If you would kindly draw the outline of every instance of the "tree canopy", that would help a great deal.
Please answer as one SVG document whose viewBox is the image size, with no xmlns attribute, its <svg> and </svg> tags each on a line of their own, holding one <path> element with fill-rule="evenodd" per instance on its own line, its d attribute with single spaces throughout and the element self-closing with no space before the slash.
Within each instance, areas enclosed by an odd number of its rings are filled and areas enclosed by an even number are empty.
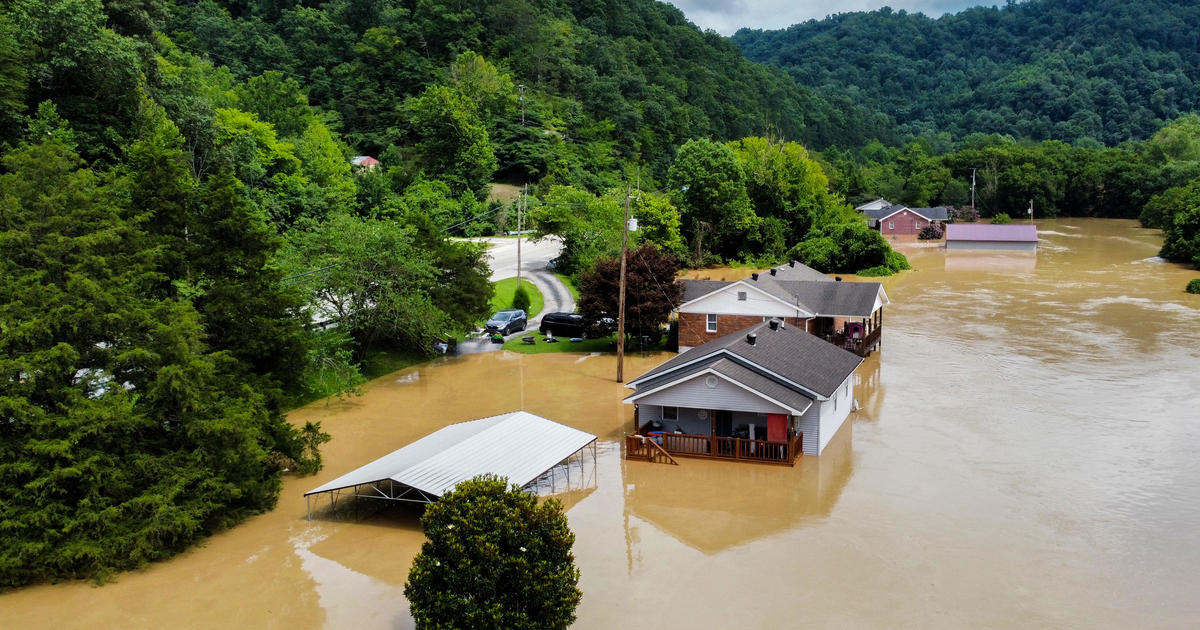
<svg viewBox="0 0 1200 630">
<path fill-rule="evenodd" d="M 418 629 L 449 628 L 509 629 L 522 630 L 566 629 L 575 619 L 575 609 L 582 596 L 577 586 L 579 576 L 571 549 L 575 539 L 558 500 L 543 501 L 498 477 L 482 476 L 461 483 L 427 508 L 421 519 L 427 539 L 414 561 L 404 590 Z"/>
</svg>

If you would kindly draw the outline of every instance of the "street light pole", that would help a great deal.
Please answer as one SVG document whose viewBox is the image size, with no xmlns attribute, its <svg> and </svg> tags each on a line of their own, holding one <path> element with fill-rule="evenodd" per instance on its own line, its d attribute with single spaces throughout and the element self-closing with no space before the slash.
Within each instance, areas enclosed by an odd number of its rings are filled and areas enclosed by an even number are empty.
<svg viewBox="0 0 1200 630">
<path fill-rule="evenodd" d="M 622 246 L 620 262 L 618 330 L 617 351 L 617 369 L 616 382 L 623 383 L 623 372 L 625 337 L 625 308 L 627 240 L 629 225 L 630 203 L 630 185 L 627 181 L 627 189 L 624 207 L 624 219 L 622 227 Z"/>
</svg>

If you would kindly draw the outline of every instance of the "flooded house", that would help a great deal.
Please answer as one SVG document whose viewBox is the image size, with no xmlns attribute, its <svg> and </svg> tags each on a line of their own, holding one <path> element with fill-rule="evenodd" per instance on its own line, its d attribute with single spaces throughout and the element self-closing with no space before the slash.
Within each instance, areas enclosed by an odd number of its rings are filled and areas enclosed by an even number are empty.
<svg viewBox="0 0 1200 630">
<path fill-rule="evenodd" d="M 634 406 L 638 433 L 627 437 L 627 457 L 652 458 L 657 454 L 791 464 L 802 454 L 819 455 L 844 423 L 853 405 L 853 373 L 864 359 L 776 318 L 706 343 L 677 356 L 631 381 L 627 387 L 636 391 L 623 401 Z"/>
<path fill-rule="evenodd" d="M 842 282 L 840 278 L 832 278 L 800 263 L 793 261 L 738 281 L 680 280 L 684 287 L 683 301 L 675 311 L 678 317 L 679 351 L 683 352 L 742 329 L 774 318 L 864 357 L 878 347 L 882 328 L 883 310 L 890 300 L 879 282 Z"/>
<path fill-rule="evenodd" d="M 867 218 L 869 227 L 878 231 L 885 236 L 916 236 L 926 227 L 930 225 L 944 225 L 949 219 L 949 209 L 943 206 L 928 208 L 912 208 L 901 205 L 895 204 L 884 207 L 870 208 L 863 206 L 858 207 Z"/>
<path fill-rule="evenodd" d="M 953 224 L 946 227 L 946 246 L 948 250 L 985 249 L 1023 251 L 1036 251 L 1038 241 L 1037 225 L 1030 224 Z"/>
</svg>

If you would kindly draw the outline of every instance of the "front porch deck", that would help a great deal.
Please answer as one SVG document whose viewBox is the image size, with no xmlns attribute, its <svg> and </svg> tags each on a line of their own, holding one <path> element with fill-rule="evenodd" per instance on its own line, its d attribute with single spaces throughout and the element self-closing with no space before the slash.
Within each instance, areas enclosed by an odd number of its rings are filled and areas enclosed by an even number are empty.
<svg viewBox="0 0 1200 630">
<path fill-rule="evenodd" d="M 802 454 L 803 432 L 798 433 L 786 442 L 727 437 L 697 434 L 669 433 L 650 435 L 650 423 L 641 426 L 636 434 L 626 436 L 626 459 L 655 461 L 657 449 L 646 442 L 652 441 L 670 456 L 746 461 L 773 464 L 793 465 Z"/>
</svg>

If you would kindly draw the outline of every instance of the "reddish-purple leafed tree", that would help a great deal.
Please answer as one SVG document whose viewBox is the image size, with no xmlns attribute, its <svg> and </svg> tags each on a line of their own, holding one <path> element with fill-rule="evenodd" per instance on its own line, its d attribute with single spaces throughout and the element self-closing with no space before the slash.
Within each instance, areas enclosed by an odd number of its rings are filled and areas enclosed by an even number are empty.
<svg viewBox="0 0 1200 630">
<path fill-rule="evenodd" d="M 626 272 L 626 333 L 632 340 L 644 335 L 657 339 L 659 327 L 666 322 L 671 311 L 680 304 L 684 289 L 675 279 L 681 264 L 675 256 L 661 252 L 653 244 L 647 243 L 628 252 Z M 607 258 L 599 260 L 591 270 L 581 275 L 579 311 L 584 317 L 594 321 L 604 318 L 617 319 L 620 269 L 619 258 Z"/>
</svg>

